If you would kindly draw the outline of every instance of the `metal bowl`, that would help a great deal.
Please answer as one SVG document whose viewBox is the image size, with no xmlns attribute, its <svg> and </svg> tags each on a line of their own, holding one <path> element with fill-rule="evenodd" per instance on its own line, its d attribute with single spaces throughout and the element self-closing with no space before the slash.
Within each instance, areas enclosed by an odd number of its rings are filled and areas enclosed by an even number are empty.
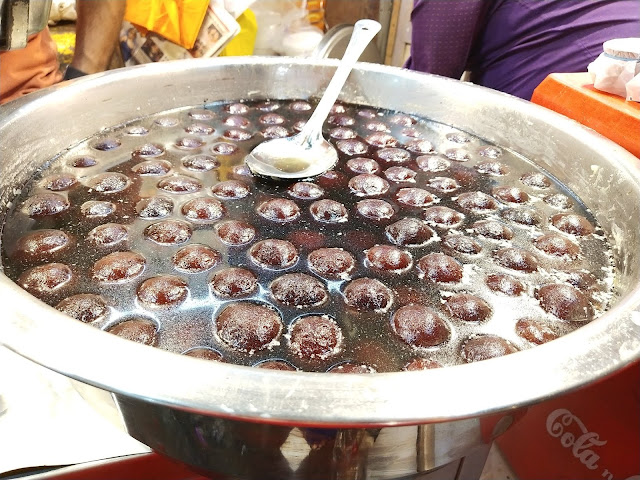
<svg viewBox="0 0 640 480">
<path fill-rule="evenodd" d="M 23 356 L 81 382 L 112 393 L 129 433 L 153 448 L 202 469 L 243 478 L 305 478 L 299 469 L 309 467 L 318 455 L 315 478 L 393 478 L 427 471 L 463 456 L 504 428 L 504 422 L 484 436 L 480 434 L 489 413 L 506 418 L 517 408 L 568 392 L 612 373 L 640 357 L 640 225 L 640 170 L 638 160 L 620 147 L 575 122 L 536 105 L 491 90 L 457 81 L 379 65 L 361 64 L 353 71 L 341 97 L 344 101 L 399 110 L 450 125 L 527 156 L 574 191 L 592 211 L 613 246 L 615 273 L 615 304 L 604 316 L 553 342 L 502 358 L 435 370 L 367 375 L 341 375 L 272 371 L 197 360 L 129 342 L 69 318 L 26 293 L 4 275 L 0 275 L 0 299 L 7 309 L 0 324 L 0 342 Z M 136 118 L 179 107 L 231 99 L 302 98 L 318 95 L 329 80 L 337 62 L 263 58 L 161 63 L 108 72 L 34 94 L 0 108 L 0 205 L 4 215 L 17 188 L 59 152 L 105 128 Z M 398 453 L 405 443 L 410 452 Z"/>
</svg>

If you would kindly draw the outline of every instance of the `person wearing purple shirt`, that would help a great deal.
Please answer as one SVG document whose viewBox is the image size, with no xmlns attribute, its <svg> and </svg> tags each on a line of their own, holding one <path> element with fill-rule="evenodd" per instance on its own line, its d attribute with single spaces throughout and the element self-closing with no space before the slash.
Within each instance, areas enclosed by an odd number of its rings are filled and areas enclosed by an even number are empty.
<svg viewBox="0 0 640 480">
<path fill-rule="evenodd" d="M 471 82 L 530 100 L 534 89 L 551 73 L 586 72 L 588 64 L 602 52 L 602 44 L 608 39 L 640 36 L 640 0 L 416 0 L 411 16 L 412 24 L 411 55 L 405 66 L 411 69 L 460 79 L 464 71 L 471 71 Z"/>
</svg>

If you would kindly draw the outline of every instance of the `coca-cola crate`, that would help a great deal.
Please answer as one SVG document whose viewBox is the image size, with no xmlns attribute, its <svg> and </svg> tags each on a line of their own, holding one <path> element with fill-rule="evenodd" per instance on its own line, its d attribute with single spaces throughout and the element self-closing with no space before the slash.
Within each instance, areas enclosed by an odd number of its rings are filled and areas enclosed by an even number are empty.
<svg viewBox="0 0 640 480">
<path fill-rule="evenodd" d="M 509 430 L 496 441 L 520 480 L 640 480 L 640 363 L 635 363 L 611 377 L 564 396 L 530 407 L 527 413 Z"/>
</svg>

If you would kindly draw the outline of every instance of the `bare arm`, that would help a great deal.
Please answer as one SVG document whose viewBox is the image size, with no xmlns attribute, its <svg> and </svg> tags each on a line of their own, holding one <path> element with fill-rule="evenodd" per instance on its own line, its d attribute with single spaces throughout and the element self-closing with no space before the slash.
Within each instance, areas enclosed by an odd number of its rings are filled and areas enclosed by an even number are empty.
<svg viewBox="0 0 640 480">
<path fill-rule="evenodd" d="M 74 68 L 88 74 L 104 71 L 108 66 L 118 39 L 125 10 L 126 0 L 76 0 L 77 17 L 76 28 L 76 44 L 74 57 L 71 64 Z"/>
</svg>

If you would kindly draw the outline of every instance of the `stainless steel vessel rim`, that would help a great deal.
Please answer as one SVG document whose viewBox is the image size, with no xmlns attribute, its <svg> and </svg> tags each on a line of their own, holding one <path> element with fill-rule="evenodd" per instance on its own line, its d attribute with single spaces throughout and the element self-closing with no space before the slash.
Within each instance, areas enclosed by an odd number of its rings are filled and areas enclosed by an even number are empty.
<svg viewBox="0 0 640 480">
<path fill-rule="evenodd" d="M 473 364 L 419 372 L 405 372 L 368 375 L 340 375 L 269 371 L 193 359 L 135 344 L 104 333 L 66 317 L 54 309 L 31 297 L 3 275 L 0 279 L 0 295 L 11 314 L 0 323 L 0 341 L 13 350 L 47 367 L 84 382 L 132 397 L 193 411 L 235 418 L 254 419 L 261 422 L 324 425 L 385 425 L 418 423 L 476 416 L 527 404 L 570 390 L 609 373 L 640 357 L 640 341 L 638 337 L 640 289 L 637 285 L 601 318 L 554 342 L 506 357 Z M 28 114 L 30 110 L 61 102 L 65 97 L 88 91 L 103 84 L 185 70 L 181 61 L 111 72 L 82 80 L 68 89 L 54 88 L 5 107 L 0 122 L 0 131 L 15 118 Z M 546 119 L 565 131 L 577 135 L 588 135 L 595 147 L 619 155 L 630 175 L 640 186 L 640 173 L 633 157 L 614 144 L 567 119 L 545 109 L 505 95 L 446 79 L 427 76 L 428 82 L 445 83 L 459 89 L 476 89 L 528 114 Z M 231 60 L 200 61 L 194 69 L 241 66 L 250 63 L 273 65 L 285 68 L 308 65 L 335 65 L 335 61 L 309 61 L 269 59 Z M 423 75 L 383 66 L 360 64 L 359 72 L 379 72 L 425 79 Z M 599 357 L 584 345 L 596 345 Z"/>
</svg>

